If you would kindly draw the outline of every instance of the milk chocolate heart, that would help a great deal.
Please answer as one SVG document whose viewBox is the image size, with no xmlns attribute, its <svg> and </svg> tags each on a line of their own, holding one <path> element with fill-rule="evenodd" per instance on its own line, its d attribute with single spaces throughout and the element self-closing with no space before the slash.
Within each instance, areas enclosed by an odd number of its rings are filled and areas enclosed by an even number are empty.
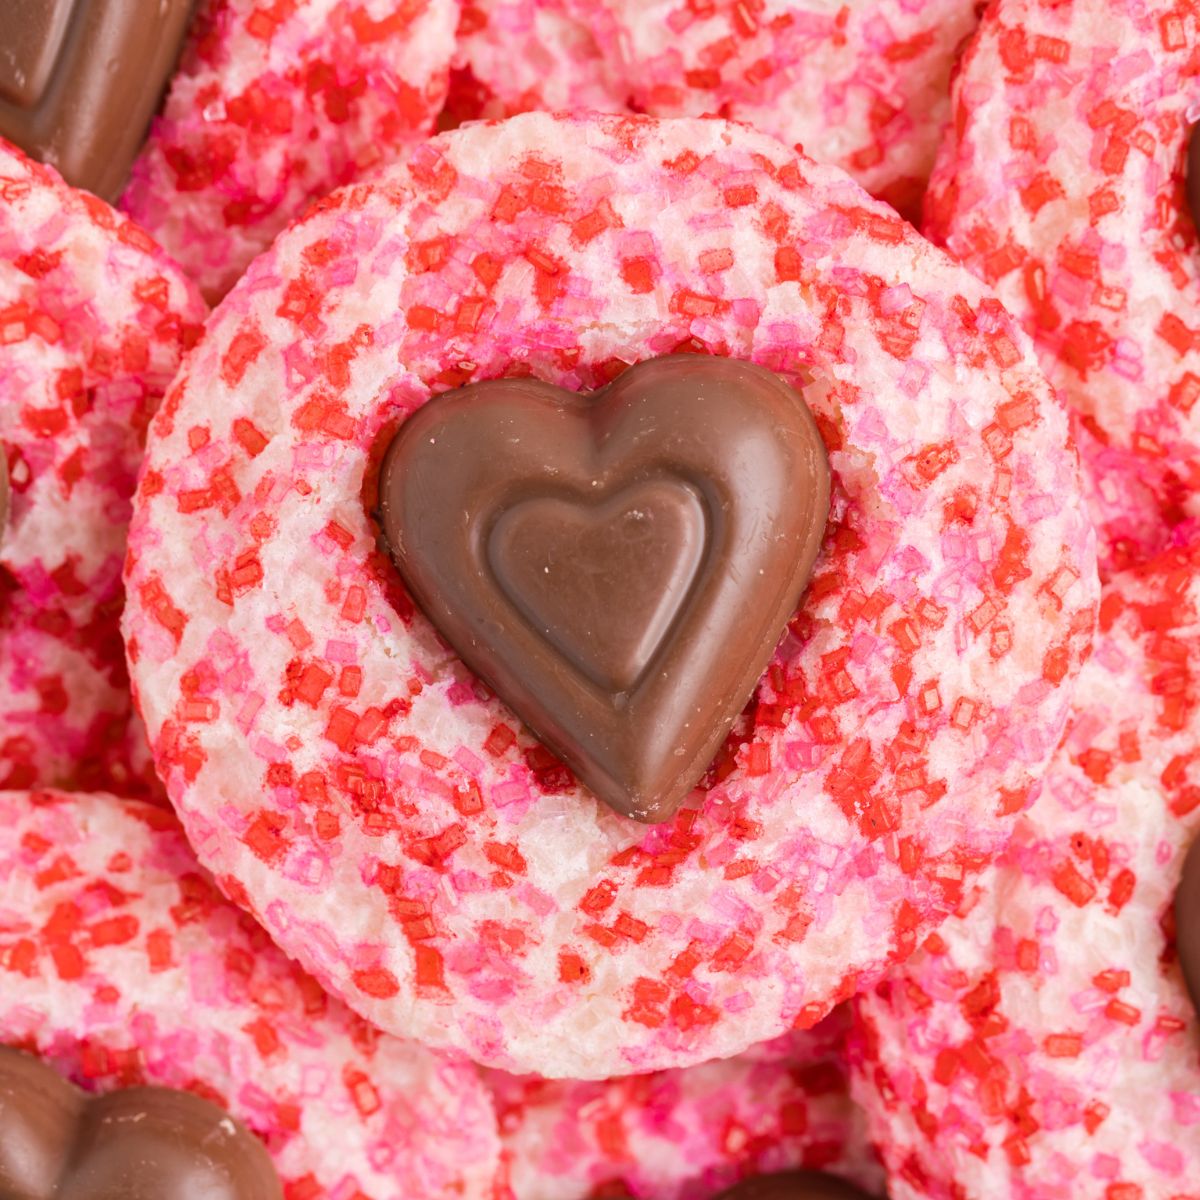
<svg viewBox="0 0 1200 1200">
<path fill-rule="evenodd" d="M 508 378 L 437 396 L 405 422 L 386 453 L 380 480 L 380 519 L 397 566 L 420 608 L 461 657 L 598 798 L 624 814 L 646 822 L 666 820 L 700 779 L 764 670 L 812 572 L 829 508 L 829 472 L 820 434 L 802 397 L 777 376 L 747 362 L 676 355 L 643 363 L 588 397 L 533 380 Z"/>
<path fill-rule="evenodd" d="M 0 1200 L 281 1200 L 281 1184 L 265 1148 L 242 1124 L 216 1106 L 190 1093 L 157 1087 L 135 1087 L 92 1098 L 62 1079 L 53 1069 L 29 1055 L 0 1046 Z"/>
<path fill-rule="evenodd" d="M 1200 1015 L 1200 836 L 1192 843 L 1185 857 L 1173 902 L 1176 946 L 1180 967 L 1189 996 L 1196 1011 Z"/>
<path fill-rule="evenodd" d="M 868 1195 L 855 1185 L 825 1172 L 802 1169 L 747 1179 L 720 1194 L 715 1200 L 868 1200 Z"/>
<path fill-rule="evenodd" d="M 119 194 L 170 76 L 185 37 L 193 0 L 4 0 L 0 5 L 0 135 L 58 170 L 67 181 L 112 201 Z"/>
</svg>

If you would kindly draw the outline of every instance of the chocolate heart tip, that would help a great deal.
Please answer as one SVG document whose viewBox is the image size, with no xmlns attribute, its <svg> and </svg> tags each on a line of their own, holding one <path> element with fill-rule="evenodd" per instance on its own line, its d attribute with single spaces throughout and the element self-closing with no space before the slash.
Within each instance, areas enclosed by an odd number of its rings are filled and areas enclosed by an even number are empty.
<svg viewBox="0 0 1200 1200">
<path fill-rule="evenodd" d="M 622 815 L 646 823 L 668 820 L 696 787 L 761 676 L 801 599 L 820 546 L 829 506 L 829 469 L 821 436 L 803 398 L 781 378 L 751 363 L 689 355 L 651 359 L 587 398 L 532 379 L 496 380 L 436 396 L 401 426 L 385 455 L 380 477 L 380 517 L 391 554 L 414 600 L 446 641 L 597 798 Z"/>
<path fill-rule="evenodd" d="M 868 1195 L 854 1184 L 822 1171 L 799 1169 L 773 1174 L 749 1178 L 721 1193 L 715 1200 L 869 1200 Z"/>
<path fill-rule="evenodd" d="M 89 1097 L 35 1056 L 0 1046 L 0 1197 L 24 1200 L 197 1200 L 282 1200 L 282 1186 L 264 1145 L 239 1121 L 210 1101 L 181 1090 L 149 1086 L 134 1087 Z"/>
<path fill-rule="evenodd" d="M 1200 837 L 1196 837 L 1185 855 L 1173 902 L 1176 948 L 1180 967 L 1188 994 L 1196 1011 L 1200 1014 Z"/>
</svg>

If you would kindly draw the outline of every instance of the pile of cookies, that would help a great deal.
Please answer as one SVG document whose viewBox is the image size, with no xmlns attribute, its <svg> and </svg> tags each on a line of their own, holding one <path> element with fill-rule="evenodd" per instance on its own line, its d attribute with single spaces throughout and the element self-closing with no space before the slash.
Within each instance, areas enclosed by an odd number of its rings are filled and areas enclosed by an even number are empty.
<svg viewBox="0 0 1200 1200">
<path fill-rule="evenodd" d="M 0 1197 L 185 1200 L 991 1200 L 1198 1200 L 1200 1192 L 1200 890 L 1200 577 L 1200 138 L 1188 180 L 1190 129 L 1200 114 L 1200 5 L 1178 0 L 677 0 L 44 0 L 0 6 Z"/>
</svg>

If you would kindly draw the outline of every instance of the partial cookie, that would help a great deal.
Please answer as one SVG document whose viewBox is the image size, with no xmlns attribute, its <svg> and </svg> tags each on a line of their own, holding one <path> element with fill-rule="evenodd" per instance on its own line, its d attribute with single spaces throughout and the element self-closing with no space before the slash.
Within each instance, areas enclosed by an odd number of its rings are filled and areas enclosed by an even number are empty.
<svg viewBox="0 0 1200 1200">
<path fill-rule="evenodd" d="M 723 122 L 531 115 L 440 136 L 374 186 L 343 191 L 286 234 L 228 298 L 159 417 L 144 473 L 129 564 L 128 648 L 158 763 L 200 856 L 289 952 L 376 1024 L 506 1069 L 581 1078 L 650 1070 L 724 1056 L 821 1016 L 913 949 L 924 931 L 958 906 L 968 879 L 1001 848 L 1057 740 L 1095 611 L 1093 533 L 1083 513 L 1066 420 L 1003 308 L 975 281 L 835 169 L 816 166 L 769 138 Z M 671 821 L 648 829 L 601 807 L 453 657 L 403 592 L 372 517 L 378 466 L 398 423 L 436 391 L 517 371 L 578 391 L 607 382 L 628 364 L 681 349 L 752 360 L 805 389 L 828 448 L 836 489 L 825 545 L 806 599 L 704 786 Z"/>
<path fill-rule="evenodd" d="M 323 194 L 397 155 L 429 132 L 445 98 L 459 5 L 453 0 L 295 0 L 267 7 L 255 0 L 203 0 L 164 108 L 135 167 L 120 204 L 173 254 L 211 299 L 218 300 L 283 227 Z"/>
<path fill-rule="evenodd" d="M 844 1055 L 845 1013 L 841 1008 L 816 1027 L 782 1039 L 774 1054 L 726 1060 L 678 1070 L 592 1082 L 555 1081 L 490 1072 L 487 1076 L 495 1100 L 504 1151 L 503 1194 L 525 1200 L 582 1200 L 595 1195 L 623 1195 L 640 1200 L 707 1200 L 739 1180 L 772 1171 L 801 1167 L 837 1173 L 880 1195 L 883 1176 L 866 1138 L 864 1117 L 850 1099 Z"/>
<path fill-rule="evenodd" d="M 1200 1070 L 1196 1050 L 1200 1028 L 1176 961 L 1172 902 L 1185 854 L 1200 829 L 1197 735 L 1200 730 L 1200 547 L 1193 545 L 1113 578 L 1101 606 L 1101 636 L 1079 679 L 1077 708 L 1038 803 L 1024 816 L 1002 864 L 983 881 L 961 917 L 946 924 L 906 966 L 859 1000 L 854 1084 L 889 1172 L 888 1192 L 894 1199 L 983 1200 L 1001 1196 L 1069 1196 L 1076 1200 L 1192 1196 L 1200 1173 Z"/>
<path fill-rule="evenodd" d="M 4 595 L 0 619 L 0 786 L 63 785 L 144 793 L 158 789 L 139 724 L 135 732 L 119 620 L 122 601 L 121 573 L 132 497 L 147 425 L 187 348 L 197 340 L 207 309 L 196 290 L 146 233 L 93 196 L 67 187 L 55 173 L 0 143 L 0 436 L 6 461 L 8 502 L 0 540 Z"/>
<path fill-rule="evenodd" d="M 107 795 L 0 793 L 0 1042 L 36 1053 L 87 1090 L 102 1092 L 143 1083 L 190 1090 L 227 1108 L 265 1142 L 289 1196 L 340 1195 L 389 1200 L 491 1197 L 499 1147 L 492 1104 L 473 1066 L 444 1061 L 420 1047 L 382 1035 L 331 998 L 278 951 L 259 927 L 220 896 L 168 813 Z"/>
<path fill-rule="evenodd" d="M 1075 417 L 1090 499 L 1100 534 L 1102 561 L 1111 570 L 1138 561 L 1166 545 L 1171 526 L 1200 514 L 1195 497 L 1200 478 L 1200 346 L 1195 329 L 1200 295 L 1200 238 L 1185 203 L 1183 170 L 1200 32 L 1192 9 L 1086 0 L 1066 5 L 1044 0 L 1004 0 L 991 8 L 962 63 L 954 90 L 955 120 L 932 182 L 927 214 L 927 232 L 991 285 L 1035 339 L 1048 378 L 1064 391 Z"/>
<path fill-rule="evenodd" d="M 977 22 L 975 0 L 851 0 L 850 4 L 823 0 L 720 0 L 700 4 L 687 0 L 565 0 L 576 19 L 590 27 L 608 56 L 620 63 L 630 95 L 638 109 L 660 116 L 718 115 L 748 123 L 821 161 L 841 166 L 867 190 L 895 206 L 906 218 L 916 221 L 938 143 L 949 120 L 949 78 L 957 51 Z"/>
<path fill-rule="evenodd" d="M 459 23 L 448 98 L 440 127 L 449 128 L 471 119 L 496 119 L 531 111 L 627 111 L 627 91 L 618 62 L 599 47 L 588 21 L 575 12 L 574 0 L 474 0 L 464 5 Z"/>
</svg>

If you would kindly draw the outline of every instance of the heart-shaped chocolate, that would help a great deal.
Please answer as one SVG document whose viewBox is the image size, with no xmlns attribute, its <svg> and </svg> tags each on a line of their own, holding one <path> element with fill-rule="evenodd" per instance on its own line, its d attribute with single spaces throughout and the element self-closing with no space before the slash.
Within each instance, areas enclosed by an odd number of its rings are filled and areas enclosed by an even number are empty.
<svg viewBox="0 0 1200 1200">
<path fill-rule="evenodd" d="M 210 1102 L 186 1092 L 156 1087 L 135 1087 L 92 1098 L 61 1078 L 53 1069 L 30 1055 L 0 1046 L 0 1200 L 280 1200 L 283 1188 L 265 1148 L 241 1123 Z"/>
<path fill-rule="evenodd" d="M 173 69 L 185 37 L 193 0 L 4 0 L 0 5 L 0 135 L 58 170 L 67 181 L 112 201 L 119 194 Z"/>
<path fill-rule="evenodd" d="M 868 1200 L 868 1194 L 849 1182 L 822 1171 L 800 1169 L 768 1175 L 749 1178 L 721 1193 L 715 1200 Z"/>
<path fill-rule="evenodd" d="M 1200 1015 L 1200 836 L 1192 843 L 1184 859 L 1179 882 L 1174 896 L 1173 909 L 1175 924 L 1175 939 L 1180 967 L 1189 996 L 1196 1011 Z"/>
<path fill-rule="evenodd" d="M 668 819 L 702 775 L 760 677 L 806 585 L 820 545 L 829 505 L 829 467 L 819 433 L 803 398 L 779 377 L 750 363 L 682 354 L 644 362 L 588 397 L 533 380 L 506 378 L 437 396 L 406 421 L 387 450 L 380 479 L 380 519 L 395 562 L 418 605 L 455 650 L 600 799 L 623 814 L 648 822 Z"/>
<path fill-rule="evenodd" d="M 869 1200 L 868 1194 L 847 1181 L 822 1171 L 800 1169 L 748 1178 L 720 1193 L 714 1200 Z M 613 1200 L 633 1200 L 625 1195 L 613 1197 Z"/>
<path fill-rule="evenodd" d="M 12 497 L 12 492 L 5 448 L 0 444 L 0 543 L 2 545 L 7 528 L 9 513 Z"/>
</svg>

